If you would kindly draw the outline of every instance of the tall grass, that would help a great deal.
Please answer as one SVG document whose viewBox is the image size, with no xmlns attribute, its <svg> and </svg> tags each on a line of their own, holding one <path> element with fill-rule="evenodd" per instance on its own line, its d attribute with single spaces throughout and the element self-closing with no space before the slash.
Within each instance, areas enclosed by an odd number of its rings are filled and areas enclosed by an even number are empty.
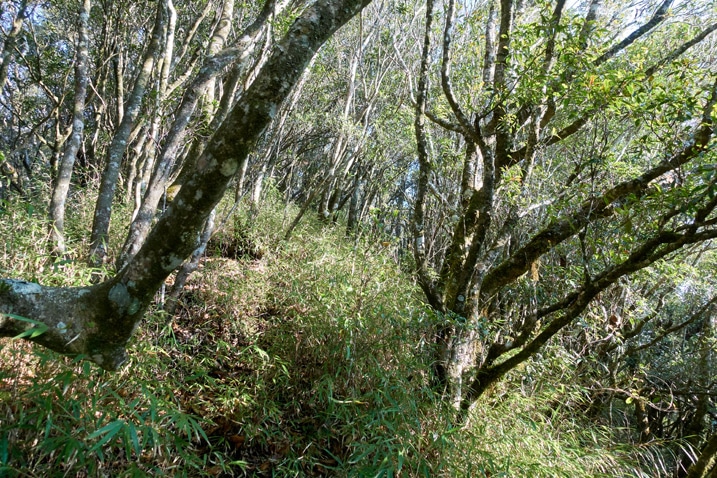
<svg viewBox="0 0 717 478">
<path fill-rule="evenodd" d="M 570 366 L 540 366 L 545 388 L 521 391 L 521 377 L 515 374 L 475 410 L 470 427 L 453 427 L 453 413 L 429 387 L 433 316 L 410 278 L 392 260 L 396 253 L 369 236 L 347 241 L 341 229 L 306 220 L 289 243 L 281 240 L 285 214 L 279 202 L 270 199 L 257 218 L 240 209 L 221 229 L 199 271 L 191 277 L 174 317 L 154 307 L 131 343 L 130 361 L 120 372 L 109 374 L 80 359 L 70 360 L 20 341 L 2 339 L 0 355 L 0 476 L 336 476 L 341 477 L 658 476 L 637 449 L 617 446 L 614 430 L 592 426 L 571 407 L 558 407 L 572 390 L 552 386 Z M 45 228 L 40 205 L 10 204 L 0 216 L 2 274 L 58 285 L 86 284 L 92 273 L 82 261 L 91 209 L 89 203 L 75 209 L 68 235 L 73 248 L 61 262 L 48 263 L 43 244 Z M 217 254 L 239 238 L 261 254 L 227 258 Z"/>
</svg>

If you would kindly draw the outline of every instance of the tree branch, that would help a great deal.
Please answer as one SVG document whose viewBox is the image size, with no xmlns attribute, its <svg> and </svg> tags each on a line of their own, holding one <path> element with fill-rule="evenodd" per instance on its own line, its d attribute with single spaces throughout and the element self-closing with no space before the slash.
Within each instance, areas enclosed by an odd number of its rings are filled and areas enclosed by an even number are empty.
<svg viewBox="0 0 717 478">
<path fill-rule="evenodd" d="M 626 260 L 607 269 L 588 282 L 579 290 L 570 295 L 571 301 L 560 301 L 565 305 L 560 316 L 549 323 L 537 336 L 514 355 L 497 365 L 486 363 L 479 369 L 476 377 L 471 383 L 461 405 L 462 414 L 465 414 L 476 399 L 493 383 L 512 369 L 532 356 L 551 338 L 581 314 L 596 295 L 616 282 L 619 278 L 645 268 L 685 246 L 717 238 L 717 230 L 709 230 L 699 233 L 678 234 L 673 232 L 662 232 L 638 247 Z M 499 354 L 491 359 L 498 359 Z"/>
<path fill-rule="evenodd" d="M 609 49 L 593 62 L 593 66 L 599 66 L 615 56 L 618 53 L 652 30 L 666 19 L 670 7 L 674 0 L 665 0 L 658 8 L 652 18 L 647 22 L 620 42 Z"/>
<path fill-rule="evenodd" d="M 85 354 L 105 369 L 116 370 L 124 361 L 126 344 L 163 281 L 195 249 L 199 233 L 210 213 L 222 197 L 234 175 L 248 156 L 318 49 L 336 30 L 359 12 L 371 0 L 317 0 L 302 13 L 275 48 L 255 80 L 238 101 L 197 162 L 195 172 L 183 186 L 140 250 L 115 277 L 97 286 L 81 288 L 52 288 L 20 281 L 3 280 L 0 285 L 0 336 L 13 336 L 27 328 L 28 321 L 15 318 L 20 316 L 46 324 L 47 331 L 31 339 L 64 354 Z"/>
<path fill-rule="evenodd" d="M 451 47 L 453 24 L 455 17 L 455 0 L 448 0 L 447 9 L 445 15 L 445 26 L 443 36 L 442 61 L 441 70 L 441 83 L 443 92 L 451 108 L 463 130 L 462 132 L 465 136 L 474 137 L 476 133 L 471 124 L 470 120 L 463 111 L 454 94 L 450 77 L 451 65 Z"/>
<path fill-rule="evenodd" d="M 645 194 L 651 181 L 665 173 L 687 163 L 699 155 L 706 148 L 713 133 L 711 114 L 717 92 L 717 84 L 712 92 L 712 97 L 706 106 L 701 127 L 696 131 L 690 144 L 671 158 L 665 160 L 636 178 L 625 181 L 609 189 L 599 196 L 586 200 L 578 210 L 553 221 L 505 261 L 487 273 L 482 286 L 482 293 L 490 295 L 507 284 L 511 283 L 526 271 L 532 262 L 556 245 L 571 237 L 588 224 L 596 219 L 608 216 L 614 212 L 611 206 L 614 202 L 634 193 L 638 197 Z"/>
<path fill-rule="evenodd" d="M 430 33 L 433 20 L 433 14 L 434 4 L 433 0 L 428 0 L 426 7 L 426 20 L 423 46 L 416 99 L 414 127 L 416 139 L 419 164 L 419 176 L 417 184 L 416 198 L 414 204 L 412 227 L 413 237 L 413 249 L 417 270 L 419 282 L 431 305 L 437 310 L 442 310 L 442 304 L 428 273 L 425 245 L 425 200 L 427 193 L 431 168 L 425 128 L 425 113 L 428 79 L 428 67 L 430 51 Z"/>
</svg>

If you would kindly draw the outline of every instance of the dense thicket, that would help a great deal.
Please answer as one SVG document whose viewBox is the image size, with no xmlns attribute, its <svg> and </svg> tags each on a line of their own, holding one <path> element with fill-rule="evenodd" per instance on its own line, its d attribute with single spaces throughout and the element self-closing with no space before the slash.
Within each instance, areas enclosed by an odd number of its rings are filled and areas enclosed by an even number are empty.
<svg viewBox="0 0 717 478">
<path fill-rule="evenodd" d="M 242 2 L 238 0 L 184 2 L 18 2 L 3 2 L 2 107 L 0 197 L 9 209 L 23 203 L 47 213 L 46 268 L 81 259 L 90 269 L 85 282 L 68 288 L 4 278 L 0 292 L 0 336 L 23 336 L 64 354 L 81 355 L 111 371 L 126 361 L 125 347 L 167 277 L 174 272 L 167 310 L 174 311 L 184 285 L 205 252 L 214 230 L 240 211 L 256 218 L 268 190 L 283 197 L 286 215 L 276 235 L 291 243 L 304 220 L 344 229 L 347 240 L 373 242 L 419 285 L 433 317 L 419 335 L 430 390 L 454 410 L 454 423 L 470 424 L 479 399 L 517 371 L 528 388 L 536 386 L 545 353 L 558 350 L 575 365 L 569 382 L 585 396 L 574 404 L 594 420 L 632 429 L 638 443 L 681 442 L 673 464 L 677 475 L 706 476 L 714 466 L 715 257 L 717 172 L 714 140 L 717 96 L 714 36 L 717 12 L 708 2 L 650 2 L 489 0 L 474 2 L 412 2 L 339 0 Z M 66 221 L 65 214 L 87 206 L 89 197 L 94 203 L 91 225 Z M 233 245 L 234 254 L 264 255 L 254 244 Z M 217 213 L 214 208 L 231 187 L 233 205 Z M 14 276 L 11 264 L 3 264 L 4 276 Z"/>
</svg>

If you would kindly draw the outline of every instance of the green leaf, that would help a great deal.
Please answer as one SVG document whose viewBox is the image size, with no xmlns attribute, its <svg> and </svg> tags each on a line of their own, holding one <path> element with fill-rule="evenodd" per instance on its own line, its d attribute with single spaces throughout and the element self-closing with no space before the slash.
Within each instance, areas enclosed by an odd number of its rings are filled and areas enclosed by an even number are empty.
<svg viewBox="0 0 717 478">
<path fill-rule="evenodd" d="M 95 439 L 93 438 L 101 437 L 95 445 L 91 449 L 93 452 L 98 450 L 118 434 L 126 425 L 124 421 L 120 420 L 116 420 L 111 422 L 88 436 L 88 440 Z"/>
<path fill-rule="evenodd" d="M 13 314 L 4 313 L 2 314 L 15 320 L 16 320 L 32 324 L 33 327 L 24 331 L 16 336 L 12 337 L 12 340 L 15 340 L 23 338 L 28 338 L 32 339 L 46 332 L 49 328 L 46 324 L 19 315 Z"/>
<path fill-rule="evenodd" d="M 131 442 L 136 455 L 139 456 L 141 453 L 141 448 L 136 428 L 133 423 L 129 423 L 127 432 L 129 436 Z"/>
<path fill-rule="evenodd" d="M 633 223 L 631 219 L 631 218 L 628 217 L 625 222 L 624 225 L 624 229 L 627 234 L 631 234 L 633 231 Z"/>
</svg>

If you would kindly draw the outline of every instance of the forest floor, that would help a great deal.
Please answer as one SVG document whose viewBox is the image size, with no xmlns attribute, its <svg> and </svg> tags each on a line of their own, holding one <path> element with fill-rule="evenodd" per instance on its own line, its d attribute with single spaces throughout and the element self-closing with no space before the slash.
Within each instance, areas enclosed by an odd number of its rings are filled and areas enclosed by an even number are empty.
<svg viewBox="0 0 717 478">
<path fill-rule="evenodd" d="M 129 361 L 119 373 L 107 373 L 80 359 L 68 359 L 18 340 L 0 340 L 0 476 L 195 476 L 524 477 L 667 476 L 670 456 L 659 443 L 646 447 L 620 445 L 632 431 L 585 415 L 586 395 L 579 387 L 564 386 L 575 377 L 571 359 L 557 350 L 546 350 L 555 360 L 527 364 L 499 386 L 476 409 L 469 426 L 453 427 L 452 411 L 430 387 L 431 326 L 436 319 L 422 301 L 420 291 L 394 261 L 398 251 L 367 239 L 346 240 L 341 230 L 309 221 L 290 242 L 279 241 L 283 211 L 268 209 L 258 220 L 237 219 L 215 237 L 205 258 L 180 297 L 176 313 L 170 316 L 158 306 L 151 310 L 131 344 Z M 90 276 L 79 260 L 46 266 L 30 240 L 7 237 L 1 268 L 8 274 L 63 286 Z M 2 222 L 17 222 L 23 210 L 6 212 Z"/>
</svg>

